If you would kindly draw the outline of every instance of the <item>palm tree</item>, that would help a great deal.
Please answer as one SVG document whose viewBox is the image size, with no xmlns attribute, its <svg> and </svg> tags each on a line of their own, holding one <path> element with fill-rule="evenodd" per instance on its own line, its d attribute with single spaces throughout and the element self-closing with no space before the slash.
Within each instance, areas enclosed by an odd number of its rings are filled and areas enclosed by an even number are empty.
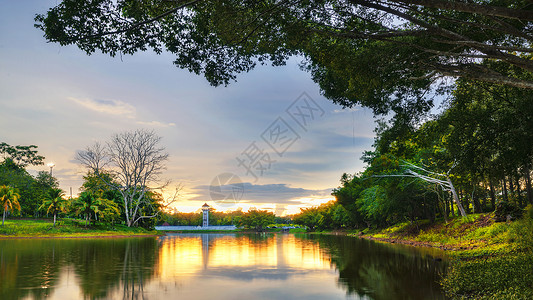
<svg viewBox="0 0 533 300">
<path fill-rule="evenodd" d="M 84 214 L 86 222 L 85 227 L 87 227 L 89 221 L 90 221 L 92 214 L 95 214 L 99 212 L 99 207 L 101 203 L 100 199 L 96 197 L 93 193 L 85 191 L 81 193 L 79 197 L 73 202 L 73 206 L 79 214 Z"/>
<path fill-rule="evenodd" d="M 48 197 L 45 198 L 42 205 L 38 208 L 41 209 L 46 208 L 47 210 L 47 214 L 51 212 L 53 213 L 54 219 L 54 225 L 53 225 L 55 228 L 56 221 L 56 217 L 58 213 L 64 211 L 65 207 L 68 202 L 68 200 L 63 198 L 64 194 L 64 193 L 61 189 L 57 188 L 53 188 L 49 193 Z"/>
<path fill-rule="evenodd" d="M 17 192 L 16 189 L 10 186 L 3 185 L 1 186 L 0 187 L 0 203 L 3 208 L 3 213 L 2 226 L 4 226 L 5 216 L 6 216 L 6 212 L 10 210 L 13 210 L 13 207 L 18 210 L 20 211 L 21 207 L 18 201 L 19 198 L 20 200 L 20 196 Z"/>
</svg>

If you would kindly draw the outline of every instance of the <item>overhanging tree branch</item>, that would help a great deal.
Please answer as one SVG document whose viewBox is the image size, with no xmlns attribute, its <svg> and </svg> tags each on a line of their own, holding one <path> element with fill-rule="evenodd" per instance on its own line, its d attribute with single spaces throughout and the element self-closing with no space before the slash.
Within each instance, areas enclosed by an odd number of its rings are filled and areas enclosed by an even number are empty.
<svg viewBox="0 0 533 300">
<path fill-rule="evenodd" d="M 384 101 L 394 97 L 398 88 L 426 86 L 422 75 L 438 72 L 440 76 L 462 77 L 523 88 L 533 89 L 533 80 L 520 79 L 507 76 L 496 67 L 472 67 L 473 64 L 481 65 L 487 58 L 520 68 L 526 72 L 524 78 L 533 72 L 532 49 L 533 6 L 515 7 L 510 3 L 479 2 L 432 0 L 404 0 L 376 1 L 372 0 L 314 1 L 283 0 L 277 1 L 241 1 L 217 0 L 137 2 L 130 12 L 127 1 L 101 0 L 78 6 L 66 0 L 44 15 L 36 16 L 37 27 L 45 31 L 45 37 L 50 41 L 57 41 L 64 45 L 75 44 L 89 54 L 99 50 L 114 56 L 117 52 L 131 54 L 151 48 L 158 53 L 165 49 L 177 55 L 176 65 L 198 74 L 202 72 L 212 85 L 226 84 L 238 73 L 248 71 L 255 66 L 255 60 L 271 59 L 275 65 L 282 64 L 293 54 L 305 55 L 315 65 L 307 69 L 343 73 L 349 63 L 330 64 L 320 60 L 329 53 L 345 53 L 348 60 L 361 55 L 370 55 L 367 46 L 389 53 L 389 46 L 398 46 L 398 53 L 388 63 L 385 56 L 379 66 L 390 73 L 378 79 L 390 81 L 374 84 L 374 80 L 360 80 L 369 86 L 357 87 L 358 91 L 368 90 L 371 95 L 381 94 Z M 359 95 L 352 95 L 330 96 L 335 102 L 337 98 L 349 98 L 360 104 L 365 103 Z M 352 53 L 345 49 L 351 43 L 336 43 L 337 38 L 354 39 Z M 320 49 L 315 49 L 317 42 L 323 42 Z M 169 8 L 169 2 L 175 2 L 176 7 Z M 326 83 L 323 88 L 325 92 L 331 86 Z M 178 11 L 189 8 L 184 14 Z M 340 73 L 334 78 L 346 76 Z M 399 76 L 388 76 L 391 72 Z"/>
<path fill-rule="evenodd" d="M 106 36 L 113 35 L 117 35 L 123 33 L 129 32 L 139 28 L 144 25 L 153 23 L 182 9 L 191 6 L 196 3 L 202 0 L 194 0 L 178 6 L 173 8 L 166 11 L 161 14 L 149 19 L 139 22 L 134 23 L 129 26 L 125 28 L 112 31 L 108 31 L 96 34 L 84 36 L 79 36 L 72 39 L 69 41 L 79 41 L 100 38 Z"/>
<path fill-rule="evenodd" d="M 435 8 L 469 13 L 478 14 L 496 17 L 501 17 L 511 19 L 533 21 L 533 11 L 511 9 L 503 7 L 483 5 L 458 1 L 429 0 L 396 0 L 392 2 L 398 2 L 408 4 L 413 4 L 429 8 Z"/>
</svg>

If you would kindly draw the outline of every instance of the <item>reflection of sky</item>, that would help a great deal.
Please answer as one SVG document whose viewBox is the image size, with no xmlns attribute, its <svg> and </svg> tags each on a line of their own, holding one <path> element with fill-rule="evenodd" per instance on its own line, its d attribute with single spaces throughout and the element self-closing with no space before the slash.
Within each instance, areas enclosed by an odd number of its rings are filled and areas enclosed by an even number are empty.
<svg viewBox="0 0 533 300">
<path fill-rule="evenodd" d="M 181 234 L 162 237 L 162 245 L 160 251 L 160 262 L 158 270 L 162 279 L 177 277 L 188 277 L 192 275 L 207 274 L 234 274 L 259 272 L 255 274 L 248 274 L 253 278 L 264 276 L 269 277 L 278 272 L 285 274 L 303 272 L 310 270 L 330 269 L 330 258 L 320 250 L 317 244 L 299 239 L 292 235 L 278 235 L 266 237 L 260 241 L 253 241 L 247 236 L 236 237 L 232 235 L 196 234 L 187 235 Z"/>
<path fill-rule="evenodd" d="M 158 287 L 157 297 L 165 298 L 168 294 L 163 291 L 172 290 L 172 295 L 186 299 L 342 299 L 347 298 L 344 291 L 337 286 L 337 272 L 330 266 L 330 257 L 320 249 L 318 243 L 299 239 L 292 235 L 272 235 L 260 240 L 253 240 L 248 236 L 204 234 L 182 234 L 161 237 L 160 259 L 156 271 L 157 280 L 153 280 L 145 289 L 149 295 L 152 288 Z"/>
<path fill-rule="evenodd" d="M 113 58 L 98 53 L 88 56 L 74 46 L 62 47 L 45 41 L 41 32 L 33 27 L 35 14 L 44 12 L 59 2 L 54 0 L 35 0 L 13 1 L 1 0 L 0 18 L 0 142 L 16 145 L 38 144 L 39 153 L 55 163 L 54 174 L 68 195 L 71 187 L 76 194 L 85 171 L 73 161 L 74 153 L 94 142 L 107 140 L 113 133 L 140 128 L 152 129 L 163 138 L 163 143 L 170 155 L 164 177 L 184 186 L 182 197 L 177 205 L 183 211 L 195 211 L 206 201 L 212 206 L 207 188 L 216 175 L 226 172 L 236 173 L 247 186 L 244 197 L 239 205 L 245 210 L 252 206 L 297 212 L 299 206 L 317 204 L 330 197 L 330 190 L 338 185 L 343 172 L 353 173 L 362 169 L 363 164 L 359 159 L 363 151 L 370 148 L 374 137 L 372 115 L 366 110 L 342 110 L 320 95 L 319 90 L 308 74 L 298 69 L 299 58 L 291 59 L 285 67 L 260 67 L 247 74 L 241 74 L 236 82 L 227 87 L 214 88 L 208 85 L 205 79 L 172 66 L 173 56 L 167 53 L 158 56 L 150 52 Z M 301 137 L 280 157 L 274 153 L 272 159 L 276 161 L 268 171 L 256 181 L 246 170 L 238 166 L 236 158 L 254 141 L 264 149 L 270 149 L 261 138 L 261 134 L 280 116 L 285 117 Z M 304 130 L 294 123 L 284 110 L 305 91 L 326 112 Z M 46 166 L 32 167 L 32 175 L 41 170 L 48 170 Z"/>
</svg>

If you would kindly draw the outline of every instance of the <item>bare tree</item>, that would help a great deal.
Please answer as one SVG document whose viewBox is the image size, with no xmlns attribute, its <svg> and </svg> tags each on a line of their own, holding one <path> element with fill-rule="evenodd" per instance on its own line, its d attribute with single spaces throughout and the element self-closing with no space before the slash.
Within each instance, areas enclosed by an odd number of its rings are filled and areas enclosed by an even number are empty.
<svg viewBox="0 0 533 300">
<path fill-rule="evenodd" d="M 462 217 L 466 217 L 466 213 L 458 197 L 457 193 L 453 184 L 449 176 L 449 171 L 445 174 L 436 173 L 417 166 L 409 163 L 406 165 L 411 168 L 406 170 L 407 176 L 410 176 L 418 178 L 427 182 L 436 184 L 440 186 L 443 190 L 451 193 L 454 201 L 455 202 Z M 412 170 L 415 169 L 427 174 L 429 175 L 423 175 L 422 173 Z"/>
<path fill-rule="evenodd" d="M 169 182 L 161 183 L 160 175 L 165 168 L 164 162 L 168 159 L 168 155 L 160 144 L 161 138 L 152 131 L 140 130 L 115 134 L 105 146 L 97 143 L 77 153 L 76 158 L 79 162 L 93 172 L 109 186 L 120 192 L 123 202 L 127 227 L 134 226 L 140 219 L 156 217 L 158 211 L 148 215 L 143 215 L 143 207 L 150 206 L 150 199 L 146 194 L 151 190 L 165 187 Z M 114 174 L 115 181 L 111 182 L 100 176 L 103 170 Z M 178 190 L 171 201 L 175 201 Z"/>
<path fill-rule="evenodd" d="M 466 213 L 458 197 L 457 193 L 453 184 L 449 176 L 451 169 L 445 174 L 433 172 L 423 168 L 407 162 L 404 163 L 407 164 L 402 167 L 406 167 L 405 174 L 385 175 L 375 175 L 372 177 L 414 177 L 422 180 L 426 182 L 435 184 L 441 187 L 445 191 L 450 192 L 455 202 L 462 217 L 466 217 Z"/>
</svg>

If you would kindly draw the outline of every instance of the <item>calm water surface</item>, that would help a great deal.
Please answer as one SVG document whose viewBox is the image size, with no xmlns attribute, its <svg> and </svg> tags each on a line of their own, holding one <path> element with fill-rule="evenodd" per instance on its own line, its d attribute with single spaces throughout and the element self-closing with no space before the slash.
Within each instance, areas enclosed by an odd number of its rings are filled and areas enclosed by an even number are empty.
<svg viewBox="0 0 533 300">
<path fill-rule="evenodd" d="M 225 299 L 445 299 L 437 282 L 445 270 L 445 262 L 436 262 L 435 257 L 443 258 L 443 253 L 436 250 L 384 244 L 343 236 L 324 235 L 262 234 L 176 234 L 154 238 L 0 240 L 0 299 Z"/>
</svg>

